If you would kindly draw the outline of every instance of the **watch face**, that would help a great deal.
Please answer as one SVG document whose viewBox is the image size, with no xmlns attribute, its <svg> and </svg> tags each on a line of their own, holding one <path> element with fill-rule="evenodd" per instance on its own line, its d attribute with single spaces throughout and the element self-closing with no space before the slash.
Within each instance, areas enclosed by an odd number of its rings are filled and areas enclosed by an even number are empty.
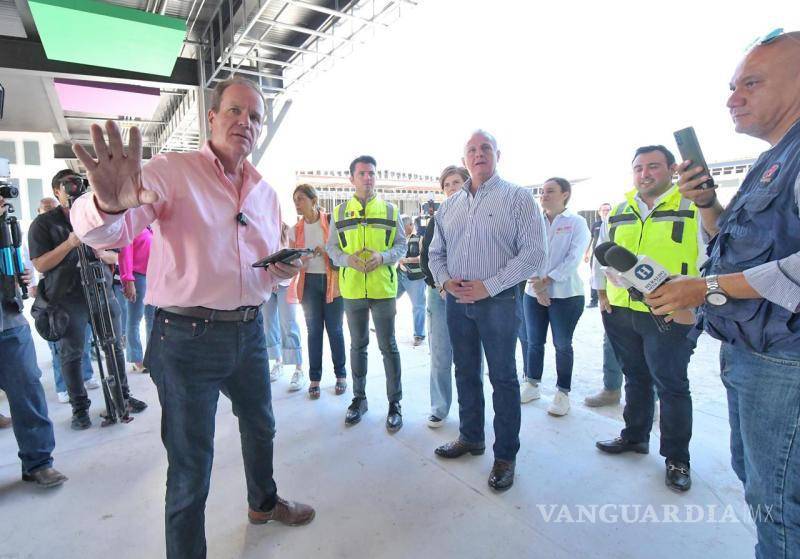
<svg viewBox="0 0 800 559">
<path fill-rule="evenodd" d="M 720 306 L 726 304 L 728 300 L 727 296 L 722 293 L 718 292 L 711 292 L 706 295 L 706 301 L 710 304 L 716 306 Z"/>
</svg>

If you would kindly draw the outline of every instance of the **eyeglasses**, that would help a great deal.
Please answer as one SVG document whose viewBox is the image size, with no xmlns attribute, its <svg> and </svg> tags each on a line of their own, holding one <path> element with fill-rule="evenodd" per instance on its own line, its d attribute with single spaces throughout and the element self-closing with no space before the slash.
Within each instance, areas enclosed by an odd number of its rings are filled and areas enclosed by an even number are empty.
<svg viewBox="0 0 800 559">
<path fill-rule="evenodd" d="M 754 41 L 753 40 L 745 50 L 748 51 L 752 50 L 754 47 L 768 44 L 772 42 L 784 34 L 784 28 L 777 28 L 762 36 L 757 37 Z"/>
</svg>

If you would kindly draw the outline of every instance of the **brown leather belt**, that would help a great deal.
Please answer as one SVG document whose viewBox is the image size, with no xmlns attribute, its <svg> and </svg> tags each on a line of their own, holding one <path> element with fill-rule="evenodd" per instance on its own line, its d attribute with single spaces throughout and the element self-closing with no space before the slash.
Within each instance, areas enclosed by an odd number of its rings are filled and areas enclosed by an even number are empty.
<svg viewBox="0 0 800 559">
<path fill-rule="evenodd" d="M 199 319 L 207 321 L 234 322 L 249 322 L 255 320 L 259 313 L 261 305 L 256 306 L 251 306 L 241 307 L 235 310 L 216 310 L 198 306 L 196 307 L 159 307 L 159 310 L 176 315 Z"/>
</svg>

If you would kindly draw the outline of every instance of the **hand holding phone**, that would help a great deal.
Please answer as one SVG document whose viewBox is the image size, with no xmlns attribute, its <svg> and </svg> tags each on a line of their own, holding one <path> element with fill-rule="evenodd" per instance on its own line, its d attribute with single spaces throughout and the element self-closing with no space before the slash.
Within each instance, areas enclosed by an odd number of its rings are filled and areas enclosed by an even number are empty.
<svg viewBox="0 0 800 559">
<path fill-rule="evenodd" d="M 704 157 L 695 132 L 693 127 L 689 127 L 674 132 L 675 140 L 681 156 L 685 162 L 690 161 L 690 167 L 701 167 L 704 171 L 691 175 L 700 177 L 704 175 L 708 178 L 694 188 L 704 190 L 716 188 Z M 680 166 L 684 170 L 688 167 L 684 164 Z"/>
<path fill-rule="evenodd" d="M 313 249 L 292 249 L 286 248 L 278 251 L 252 264 L 252 267 L 261 267 L 266 268 L 273 264 L 280 262 L 280 263 L 289 264 L 303 256 L 313 254 Z"/>
</svg>

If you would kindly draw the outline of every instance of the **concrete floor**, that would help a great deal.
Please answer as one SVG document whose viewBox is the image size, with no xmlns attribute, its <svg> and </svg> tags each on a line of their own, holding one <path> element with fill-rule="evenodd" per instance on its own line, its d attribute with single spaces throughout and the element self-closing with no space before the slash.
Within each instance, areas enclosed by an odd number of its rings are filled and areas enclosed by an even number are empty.
<svg viewBox="0 0 800 559">
<path fill-rule="evenodd" d="M 370 410 L 361 424 L 345 430 L 342 420 L 351 395 L 334 396 L 332 373 L 326 369 L 321 400 L 309 402 L 305 392 L 287 393 L 289 368 L 273 386 L 273 401 L 278 427 L 275 455 L 276 478 L 281 496 L 314 504 L 317 519 L 308 527 L 252 526 L 247 523 L 244 479 L 237 426 L 228 401 L 221 397 L 217 416 L 216 457 L 205 522 L 210 558 L 451 558 L 537 557 L 694 558 L 751 558 L 755 535 L 744 508 L 741 486 L 730 469 L 725 395 L 718 377 L 717 343 L 703 336 L 690 368 L 695 407 L 692 449 L 693 489 L 681 496 L 665 489 L 663 460 L 658 454 L 657 436 L 652 439 L 650 456 L 607 456 L 594 449 L 595 440 L 614 437 L 622 427 L 621 406 L 594 411 L 581 405 L 584 397 L 601 386 L 601 324 L 596 310 L 583 315 L 575 337 L 576 363 L 570 415 L 559 419 L 546 415 L 555 382 L 552 351 L 548 353 L 542 400 L 523 406 L 521 442 L 515 486 L 504 494 L 493 493 L 485 484 L 492 462 L 491 454 L 452 461 L 437 460 L 432 449 L 457 435 L 456 411 L 439 430 L 428 429 L 428 351 L 411 345 L 410 306 L 405 299 L 399 306 L 398 337 L 403 362 L 404 428 L 392 436 L 383 427 L 387 408 L 378 347 L 372 342 L 368 388 Z M 69 430 L 70 407 L 56 402 L 48 347 L 37 338 L 37 351 L 56 435 L 55 466 L 71 478 L 63 487 L 47 491 L 20 482 L 15 440 L 9 429 L 0 433 L 0 558 L 155 558 L 164 556 L 163 506 L 166 459 L 159 437 L 159 410 L 155 388 L 146 375 L 129 374 L 134 394 L 152 406 L 127 425 L 76 432 Z M 101 393 L 94 391 L 93 419 L 102 408 Z M 487 412 L 487 447 L 493 440 L 490 408 Z M 663 507 L 675 504 L 677 516 L 667 514 Z M 7 411 L 7 403 L 0 395 L 0 411 Z M 487 407 L 492 405 L 487 381 Z"/>
</svg>

